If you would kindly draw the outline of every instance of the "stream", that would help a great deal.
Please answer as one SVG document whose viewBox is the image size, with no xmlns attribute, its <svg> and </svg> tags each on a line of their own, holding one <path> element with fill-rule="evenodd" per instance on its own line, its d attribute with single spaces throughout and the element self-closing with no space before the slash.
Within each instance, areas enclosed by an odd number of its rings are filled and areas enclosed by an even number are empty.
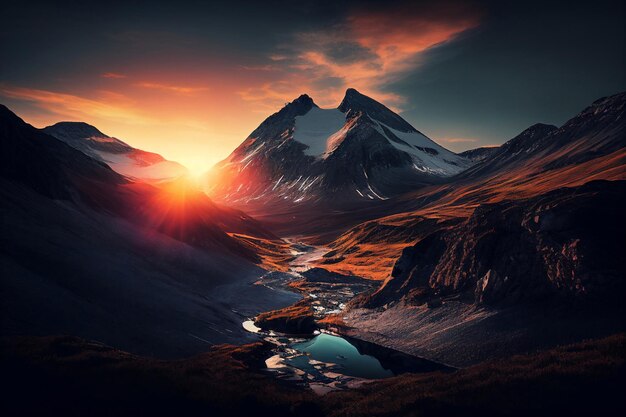
<svg viewBox="0 0 626 417">
<path fill-rule="evenodd" d="M 308 387 L 318 394 L 323 395 L 330 391 L 356 387 L 363 383 L 373 380 L 391 377 L 406 372 L 450 371 L 452 369 L 443 365 L 371 343 L 322 330 L 318 330 L 310 337 L 277 333 L 273 331 L 263 331 L 255 325 L 254 318 L 242 322 L 243 328 L 275 346 L 272 350 L 273 355 L 266 360 L 267 372 L 271 373 L 277 378 Z M 357 277 L 350 277 L 349 283 L 326 283 L 313 274 L 314 287 L 303 295 L 310 300 L 316 319 L 332 313 L 340 313 L 350 299 L 360 292 L 373 288 L 373 284 Z M 286 272 L 269 272 L 260 279 L 259 283 L 273 289 L 291 290 L 289 283 L 305 279 L 312 263 L 319 259 L 329 249 L 309 246 L 291 242 L 294 248 L 293 252 L 296 256 L 290 264 L 290 270 Z"/>
</svg>

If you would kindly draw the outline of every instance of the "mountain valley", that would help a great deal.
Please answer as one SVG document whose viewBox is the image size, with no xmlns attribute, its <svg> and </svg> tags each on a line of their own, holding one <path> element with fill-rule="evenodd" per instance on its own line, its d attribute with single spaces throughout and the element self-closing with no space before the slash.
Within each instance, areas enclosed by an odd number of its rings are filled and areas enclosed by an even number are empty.
<svg viewBox="0 0 626 417">
<path fill-rule="evenodd" d="M 9 350 L 18 339 L 35 349 L 55 343 L 76 345 L 79 352 L 88 352 L 95 346 L 77 339 L 56 341 L 42 337 L 63 334 L 94 340 L 156 360 L 187 357 L 207 351 L 230 358 L 219 372 L 248 374 L 279 383 L 271 394 L 299 399 L 304 410 L 313 410 L 311 388 L 331 404 L 338 398 L 368 391 L 370 379 L 344 373 L 366 357 L 395 370 L 389 376 L 400 385 L 414 375 L 468 372 L 494 360 L 508 361 L 514 355 L 538 355 L 562 345 L 606 337 L 625 330 L 621 298 L 626 272 L 621 261 L 626 225 L 620 208 L 626 204 L 625 93 L 598 100 L 560 127 L 535 124 L 501 146 L 457 155 L 439 146 L 381 104 L 349 88 L 338 109 L 320 109 L 306 94 L 300 97 L 269 118 L 198 184 L 183 171 L 172 176 L 169 162 L 156 158 L 145 167 L 167 163 L 166 175 L 142 177 L 107 155 L 148 155 L 85 124 L 62 123 L 38 130 L 2 107 L 2 236 L 3 302 L 2 329 Z M 307 349 L 330 349 L 330 360 L 318 362 Z M 253 341 L 258 345 L 229 346 Z M 26 335 L 40 338 L 14 339 Z"/>
</svg>

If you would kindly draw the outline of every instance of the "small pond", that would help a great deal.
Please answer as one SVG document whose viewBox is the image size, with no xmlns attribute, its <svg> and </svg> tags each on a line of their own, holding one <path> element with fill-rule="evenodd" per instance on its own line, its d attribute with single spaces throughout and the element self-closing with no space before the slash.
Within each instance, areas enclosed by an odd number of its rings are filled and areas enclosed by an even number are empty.
<svg viewBox="0 0 626 417">
<path fill-rule="evenodd" d="M 360 353 L 357 348 L 344 338 L 323 333 L 307 341 L 293 344 L 290 346 L 297 351 L 304 353 L 314 360 L 326 363 L 332 363 L 338 365 L 336 372 L 345 375 L 362 378 L 373 379 L 377 379 L 389 377 L 395 375 L 392 371 L 383 367 L 380 361 L 373 356 Z"/>
</svg>

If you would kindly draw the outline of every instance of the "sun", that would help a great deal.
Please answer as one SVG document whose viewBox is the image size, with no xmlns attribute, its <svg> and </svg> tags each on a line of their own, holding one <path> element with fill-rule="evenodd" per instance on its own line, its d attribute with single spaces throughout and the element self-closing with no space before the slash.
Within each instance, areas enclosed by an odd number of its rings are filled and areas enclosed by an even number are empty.
<svg viewBox="0 0 626 417">
<path fill-rule="evenodd" d="M 203 165 L 190 165 L 188 166 L 187 167 L 187 175 L 190 180 L 196 182 L 200 181 L 203 177 L 205 177 L 208 171 L 207 167 Z"/>
</svg>

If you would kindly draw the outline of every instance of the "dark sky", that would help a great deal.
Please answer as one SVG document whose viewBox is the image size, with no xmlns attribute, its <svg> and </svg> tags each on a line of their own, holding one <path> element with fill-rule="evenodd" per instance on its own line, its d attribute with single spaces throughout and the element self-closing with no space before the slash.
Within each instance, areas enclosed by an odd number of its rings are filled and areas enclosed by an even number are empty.
<svg viewBox="0 0 626 417">
<path fill-rule="evenodd" d="M 501 1 L 485 2 L 408 2 L 390 1 L 314 2 L 170 2 L 103 2 L 89 6 L 83 2 L 4 1 L 0 7 L 0 100 L 37 127 L 61 120 L 84 120 L 136 146 L 155 151 L 200 169 L 226 156 L 262 119 L 305 91 L 322 107 L 336 107 L 347 87 L 354 87 L 397 110 L 419 130 L 455 151 L 503 142 L 535 122 L 561 124 L 597 98 L 626 90 L 625 31 L 626 12 L 622 1 L 564 2 Z"/>
</svg>

